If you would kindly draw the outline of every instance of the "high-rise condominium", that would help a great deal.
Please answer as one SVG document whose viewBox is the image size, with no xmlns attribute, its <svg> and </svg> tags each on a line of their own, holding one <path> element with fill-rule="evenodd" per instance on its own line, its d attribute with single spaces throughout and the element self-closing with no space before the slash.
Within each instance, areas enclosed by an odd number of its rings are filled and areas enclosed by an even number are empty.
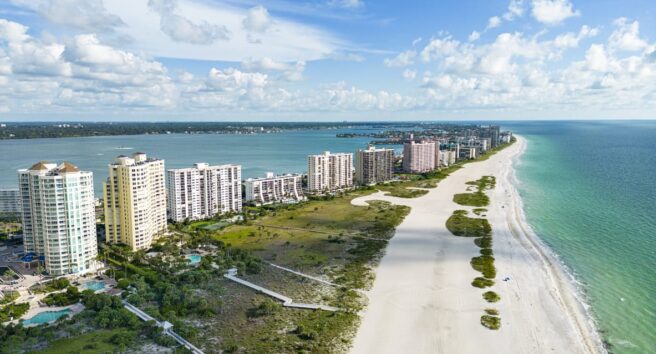
<svg viewBox="0 0 656 354">
<path fill-rule="evenodd" d="M 26 253 L 34 253 L 39 259 L 43 259 L 45 271 L 51 275 L 60 275 L 85 272 L 94 269 L 97 250 L 93 180 L 92 172 L 81 171 L 75 166 L 66 162 L 59 165 L 46 162 L 38 162 L 28 169 L 19 170 L 18 175 L 22 208 L 21 216 L 23 225 L 24 247 Z"/>
<path fill-rule="evenodd" d="M 16 214 L 20 213 L 21 209 L 20 204 L 20 194 L 18 189 L 0 189 L 0 213 L 5 213 Z"/>
<path fill-rule="evenodd" d="M 404 144 L 403 161 L 403 171 L 410 173 L 421 173 L 431 171 L 436 168 L 435 162 L 436 146 L 435 142 L 426 141 L 418 143 L 413 141 Z"/>
<path fill-rule="evenodd" d="M 363 185 L 369 185 L 390 180 L 393 178 L 394 152 L 392 149 L 377 149 L 371 145 L 367 150 L 358 150 L 356 154 L 355 165 L 355 179 L 358 184 Z"/>
<path fill-rule="evenodd" d="M 176 222 L 180 222 L 186 219 L 195 220 L 202 219 L 229 212 L 240 212 L 242 208 L 241 177 L 241 165 L 226 165 L 210 166 L 205 163 L 196 163 L 193 168 L 175 169 L 167 170 L 167 189 L 169 217 Z"/>
<path fill-rule="evenodd" d="M 315 192 L 331 191 L 353 187 L 353 153 L 331 153 L 327 151 L 322 154 L 308 156 L 308 191 Z"/>
<path fill-rule="evenodd" d="M 253 179 L 249 178 L 244 182 L 245 188 L 245 201 L 252 202 L 258 204 L 266 204 L 278 202 L 296 202 L 304 199 L 302 188 L 302 175 L 298 174 L 289 174 L 277 176 L 270 172 L 265 177 Z"/>
<path fill-rule="evenodd" d="M 133 250 L 146 249 L 150 248 L 152 241 L 165 232 L 167 227 L 166 200 L 164 160 L 149 158 L 143 153 L 135 153 L 132 158 L 121 156 L 117 157 L 113 163 L 109 165 L 109 176 L 104 185 L 104 199 L 106 238 L 108 243 L 121 243 L 127 245 Z"/>
</svg>

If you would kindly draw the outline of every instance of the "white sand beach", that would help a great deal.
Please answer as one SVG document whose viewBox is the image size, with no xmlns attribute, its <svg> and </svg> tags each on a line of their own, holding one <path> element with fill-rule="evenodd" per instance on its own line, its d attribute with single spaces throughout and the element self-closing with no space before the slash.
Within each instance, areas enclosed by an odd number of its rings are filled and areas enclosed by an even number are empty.
<svg viewBox="0 0 656 354">
<path fill-rule="evenodd" d="M 514 186 L 515 180 L 512 164 L 526 147 L 526 141 L 520 137 L 517 143 L 484 161 L 468 164 L 441 182 L 426 195 L 413 199 L 389 197 L 379 193 L 356 199 L 352 203 L 363 205 L 368 200 L 383 200 L 410 206 L 412 211 L 399 226 L 375 272 L 376 278 L 372 288 L 367 294 L 369 301 L 353 344 L 352 353 L 360 354 L 401 353 L 593 353 L 604 352 L 599 336 L 582 303 L 575 295 L 576 291 L 572 281 L 552 254 L 540 241 L 525 221 L 521 201 Z M 452 236 L 444 224 L 455 209 L 471 209 L 452 202 L 453 194 L 465 192 L 467 181 L 476 180 L 485 175 L 494 175 L 497 181 L 496 188 L 487 192 L 491 200 L 487 215 L 493 229 L 493 248 L 497 272 L 496 283 L 492 288 L 481 289 L 471 286 L 472 279 L 480 275 L 469 264 L 471 258 L 479 254 L 479 249 L 470 238 Z M 490 330 L 479 324 L 485 308 L 499 309 L 502 324 L 500 330 Z M 486 303 L 481 294 L 491 289 L 502 297 L 498 303 Z M 510 276 L 509 282 L 501 280 Z"/>
</svg>

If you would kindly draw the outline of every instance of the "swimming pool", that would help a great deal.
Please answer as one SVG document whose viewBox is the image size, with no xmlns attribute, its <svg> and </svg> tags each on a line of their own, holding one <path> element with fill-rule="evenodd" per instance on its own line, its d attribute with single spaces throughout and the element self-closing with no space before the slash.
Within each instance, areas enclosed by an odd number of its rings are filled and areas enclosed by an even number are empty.
<svg viewBox="0 0 656 354">
<path fill-rule="evenodd" d="M 201 255 L 197 254 L 189 254 L 191 255 L 187 255 L 187 257 L 189 261 L 190 264 L 193 265 L 197 264 L 201 261 L 202 257 Z"/>
<path fill-rule="evenodd" d="M 61 317 L 69 314 L 72 310 L 66 309 L 56 311 L 50 311 L 42 312 L 36 315 L 31 318 L 26 320 L 22 320 L 21 322 L 24 326 L 31 325 L 37 325 L 51 322 L 56 320 Z"/>
<path fill-rule="evenodd" d="M 97 281 L 93 280 L 95 281 L 90 281 L 85 284 L 85 288 L 88 289 L 95 291 L 101 290 L 105 288 L 105 282 L 103 281 Z"/>
</svg>

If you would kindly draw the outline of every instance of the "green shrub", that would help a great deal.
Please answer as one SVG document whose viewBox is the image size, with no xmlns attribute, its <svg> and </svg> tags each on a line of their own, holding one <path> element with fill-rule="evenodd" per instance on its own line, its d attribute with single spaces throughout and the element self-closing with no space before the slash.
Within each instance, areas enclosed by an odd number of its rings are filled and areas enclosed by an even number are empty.
<svg viewBox="0 0 656 354">
<path fill-rule="evenodd" d="M 498 316 L 499 315 L 499 311 L 495 309 L 490 308 L 486 308 L 485 311 L 488 315 Z"/>
<path fill-rule="evenodd" d="M 494 281 L 490 279 L 488 279 L 481 277 L 477 277 L 472 282 L 472 286 L 480 288 L 490 287 L 494 285 Z"/>
<path fill-rule="evenodd" d="M 449 218 L 446 223 L 447 229 L 453 234 L 457 236 L 470 237 L 487 237 L 491 236 L 492 229 L 487 219 L 473 218 L 466 217 L 466 211 L 462 210 L 456 210 Z"/>
<path fill-rule="evenodd" d="M 499 329 L 501 325 L 501 321 L 500 317 L 487 315 L 483 315 L 482 317 L 481 315 L 481 324 L 488 329 L 497 330 Z"/>
<path fill-rule="evenodd" d="M 483 294 L 483 297 L 486 301 L 491 302 L 497 302 L 501 299 L 499 295 L 496 293 L 492 291 L 488 291 Z"/>
<path fill-rule="evenodd" d="M 493 254 L 493 252 L 491 248 L 481 248 L 480 250 L 480 254 L 486 256 L 492 256 Z"/>
<path fill-rule="evenodd" d="M 472 268 L 482 273 L 485 278 L 491 279 L 495 278 L 496 274 L 496 270 L 494 264 L 494 257 L 490 256 L 482 255 L 483 256 L 473 257 L 470 262 Z"/>
<path fill-rule="evenodd" d="M 474 242 L 477 246 L 483 249 L 490 249 L 492 246 L 492 237 L 487 236 L 485 237 L 476 238 L 474 241 Z"/>
</svg>

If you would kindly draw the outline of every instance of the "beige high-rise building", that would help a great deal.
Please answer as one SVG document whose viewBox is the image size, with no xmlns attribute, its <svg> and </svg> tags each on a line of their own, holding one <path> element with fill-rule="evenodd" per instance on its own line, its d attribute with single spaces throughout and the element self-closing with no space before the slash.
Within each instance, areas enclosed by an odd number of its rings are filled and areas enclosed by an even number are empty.
<svg viewBox="0 0 656 354">
<path fill-rule="evenodd" d="M 18 170 L 18 174 L 22 209 L 21 214 L 26 257 L 37 259 L 42 262 L 47 273 L 54 276 L 76 273 L 83 273 L 95 270 L 97 251 L 94 190 L 92 172 L 81 171 L 75 166 L 67 162 L 58 165 L 53 163 L 40 162 L 27 169 Z"/>
<path fill-rule="evenodd" d="M 308 156 L 308 191 L 313 192 L 333 191 L 353 187 L 353 153 L 331 153 L 326 151 L 322 154 Z"/>
<path fill-rule="evenodd" d="M 124 156 L 117 157 L 113 163 L 109 165 L 109 176 L 103 187 L 105 216 L 106 239 L 108 243 L 120 243 L 128 245 L 132 250 L 146 249 L 150 248 L 152 241 L 166 232 L 167 226 L 165 179 L 164 160 L 149 158 L 143 153 L 136 153 L 131 158 Z"/>
<path fill-rule="evenodd" d="M 365 150 L 358 150 L 356 154 L 355 163 L 355 181 L 361 185 L 369 185 L 390 180 L 393 178 L 394 158 L 394 151 L 391 149 L 377 149 L 373 146 L 369 146 L 369 148 Z"/>
<path fill-rule="evenodd" d="M 419 143 L 412 141 L 411 142 L 404 144 L 403 161 L 403 171 L 410 173 L 422 173 L 431 171 L 436 168 L 435 162 L 436 160 L 435 156 L 436 152 L 435 142 L 424 141 Z"/>
<path fill-rule="evenodd" d="M 208 218 L 229 212 L 241 212 L 242 208 L 241 177 L 241 165 L 223 165 L 211 166 L 206 163 L 197 163 L 193 168 L 171 169 L 167 171 L 167 200 L 169 217 L 176 222 L 181 222 L 187 219 L 194 220 Z"/>
</svg>

